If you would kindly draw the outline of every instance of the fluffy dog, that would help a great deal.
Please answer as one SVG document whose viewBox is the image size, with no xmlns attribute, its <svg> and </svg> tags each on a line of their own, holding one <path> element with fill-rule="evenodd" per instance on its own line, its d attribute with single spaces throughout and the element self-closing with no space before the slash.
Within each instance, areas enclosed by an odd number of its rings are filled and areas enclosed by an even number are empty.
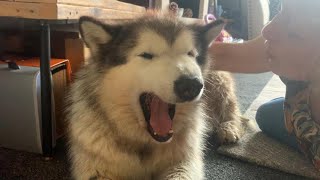
<svg viewBox="0 0 320 180">
<path fill-rule="evenodd" d="M 207 51 L 208 47 L 220 32 L 225 24 L 221 19 L 207 25 L 197 24 L 187 24 L 175 18 L 151 15 L 129 22 L 114 24 L 104 23 L 90 17 L 80 17 L 80 33 L 83 40 L 91 52 L 91 57 L 79 73 L 70 91 L 68 113 L 70 148 L 70 155 L 72 163 L 72 174 L 75 179 L 110 179 L 114 180 L 123 179 L 204 179 L 203 162 L 203 152 L 205 136 L 209 130 L 216 132 L 217 137 L 223 142 L 235 142 L 242 135 L 241 122 L 232 86 L 232 81 L 226 73 L 213 71 Z"/>
</svg>

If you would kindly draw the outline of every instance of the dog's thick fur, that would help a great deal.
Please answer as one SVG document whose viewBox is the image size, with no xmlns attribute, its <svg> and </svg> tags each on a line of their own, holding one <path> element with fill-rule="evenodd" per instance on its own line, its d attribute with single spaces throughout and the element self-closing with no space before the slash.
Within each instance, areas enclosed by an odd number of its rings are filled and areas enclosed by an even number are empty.
<svg viewBox="0 0 320 180">
<path fill-rule="evenodd" d="M 236 142 L 241 135 L 241 122 L 232 86 L 232 81 L 227 73 L 213 72 L 207 51 L 208 46 L 220 32 L 224 24 L 220 20 L 207 25 L 187 25 L 174 18 L 164 17 L 152 15 L 129 22 L 118 24 L 106 24 L 89 17 L 81 17 L 80 22 L 80 30 L 82 38 L 91 51 L 91 57 L 81 71 L 77 74 L 77 78 L 71 88 L 69 100 L 68 114 L 70 146 L 70 156 L 72 163 L 72 174 L 75 179 L 115 179 L 204 179 L 203 158 L 204 139 L 208 129 L 213 130 L 222 142 Z M 177 104 L 173 121 L 173 136 L 170 141 L 163 143 L 158 142 L 147 132 L 146 123 L 139 102 L 139 95 L 144 92 L 152 92 L 167 103 Z M 182 75 L 190 77 L 196 77 L 205 84 L 204 88 L 194 100 L 186 102 L 179 100 L 174 91 L 173 82 Z M 144 57 L 140 53 L 153 53 L 154 58 Z"/>
</svg>

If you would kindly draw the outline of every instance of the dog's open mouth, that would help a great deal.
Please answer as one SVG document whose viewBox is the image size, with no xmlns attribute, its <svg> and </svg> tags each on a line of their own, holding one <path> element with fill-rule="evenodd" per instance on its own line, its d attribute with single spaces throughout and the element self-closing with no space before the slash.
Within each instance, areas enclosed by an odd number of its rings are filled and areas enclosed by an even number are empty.
<svg viewBox="0 0 320 180">
<path fill-rule="evenodd" d="M 156 141 L 161 142 L 166 142 L 172 138 L 173 134 L 172 126 L 173 122 L 173 118 L 175 114 L 175 106 L 174 104 L 170 104 L 163 101 L 157 96 L 151 93 L 144 93 L 140 95 L 140 103 L 145 119 L 147 123 L 147 127 L 150 134 Z"/>
</svg>

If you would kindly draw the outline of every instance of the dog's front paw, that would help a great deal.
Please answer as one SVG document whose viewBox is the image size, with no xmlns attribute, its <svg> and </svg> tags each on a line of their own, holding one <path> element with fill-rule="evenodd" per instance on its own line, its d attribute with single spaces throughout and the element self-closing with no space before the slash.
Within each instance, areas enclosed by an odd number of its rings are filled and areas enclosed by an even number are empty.
<svg viewBox="0 0 320 180">
<path fill-rule="evenodd" d="M 180 174 L 179 173 L 175 174 L 172 174 L 168 176 L 165 178 L 163 179 L 168 180 L 192 180 L 192 179 L 184 174 Z"/>
<path fill-rule="evenodd" d="M 220 144 L 221 143 L 234 143 L 238 141 L 242 135 L 241 130 L 240 124 L 232 121 L 227 121 L 222 123 L 217 131 L 217 138 Z"/>
</svg>

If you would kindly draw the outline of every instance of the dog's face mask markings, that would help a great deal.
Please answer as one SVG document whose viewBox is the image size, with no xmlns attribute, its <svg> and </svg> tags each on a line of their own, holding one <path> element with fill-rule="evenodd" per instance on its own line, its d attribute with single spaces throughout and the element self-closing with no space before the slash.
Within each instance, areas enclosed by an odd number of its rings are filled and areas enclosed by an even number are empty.
<svg viewBox="0 0 320 180">
<path fill-rule="evenodd" d="M 209 45 L 221 31 L 224 23 L 220 21 L 204 26 L 189 26 L 171 21 L 167 21 L 163 25 L 163 21 L 153 22 L 157 20 L 148 21 L 147 19 L 142 22 L 132 22 L 118 26 L 107 25 L 90 18 L 82 18 L 80 21 L 80 31 L 85 43 L 90 49 L 93 56 L 97 54 L 105 56 L 103 59 L 108 59 L 108 61 L 117 61 L 117 59 L 109 59 L 113 57 L 121 57 L 125 58 L 121 62 L 110 68 L 108 72 L 110 77 L 118 78 L 117 86 L 110 85 L 108 88 L 112 88 L 121 87 L 118 91 L 120 97 L 121 91 L 129 88 L 130 96 L 135 97 L 132 104 L 132 108 L 138 108 L 137 117 L 146 123 L 146 129 L 154 140 L 161 142 L 168 142 L 174 135 L 173 122 L 175 116 L 176 108 L 180 103 L 193 102 L 199 100 L 203 92 L 204 81 L 203 76 L 203 68 L 207 60 L 207 56 L 206 52 Z M 115 81 L 111 80 L 108 83 L 110 84 Z"/>
</svg>

